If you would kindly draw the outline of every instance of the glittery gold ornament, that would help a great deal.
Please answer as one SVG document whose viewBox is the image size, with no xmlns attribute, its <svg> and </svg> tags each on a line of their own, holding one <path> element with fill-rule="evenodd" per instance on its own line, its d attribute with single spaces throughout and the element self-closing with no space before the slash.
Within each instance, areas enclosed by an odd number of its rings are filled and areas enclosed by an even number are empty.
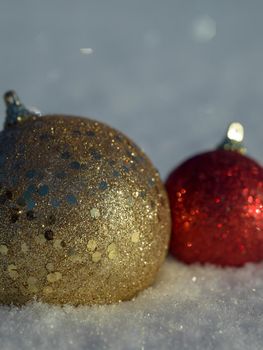
<svg viewBox="0 0 263 350">
<path fill-rule="evenodd" d="M 40 117 L 29 111 L 21 104 L 14 92 L 8 92 L 5 96 L 7 107 L 7 116 L 4 130 L 0 135 L 0 273 L 0 302 L 6 304 L 22 304 L 34 298 L 50 303 L 61 304 L 98 304 L 111 303 L 129 299 L 148 286 L 152 284 L 159 268 L 166 254 L 170 231 L 170 213 L 166 194 L 159 176 L 147 157 L 134 143 L 121 133 L 101 123 L 85 118 L 56 115 Z"/>
</svg>

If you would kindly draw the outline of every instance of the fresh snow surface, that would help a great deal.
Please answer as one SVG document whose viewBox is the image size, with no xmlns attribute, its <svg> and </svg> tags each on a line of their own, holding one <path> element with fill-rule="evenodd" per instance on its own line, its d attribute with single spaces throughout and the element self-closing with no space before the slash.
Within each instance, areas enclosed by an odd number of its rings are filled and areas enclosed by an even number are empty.
<svg viewBox="0 0 263 350">
<path fill-rule="evenodd" d="M 131 301 L 109 306 L 79 307 L 75 308 L 68 306 L 62 308 L 34 302 L 22 308 L 12 307 L 1 307 L 0 312 L 1 323 L 0 328 L 1 349 L 18 349 L 22 350 L 35 349 L 110 349 L 114 350 L 125 349 L 129 350 L 164 349 L 197 349 L 226 350 L 257 349 L 262 350 L 263 338 L 262 330 L 263 326 L 263 264 L 255 265 L 251 264 L 241 269 L 222 269 L 209 266 L 186 266 L 177 262 L 170 258 L 164 265 L 154 286 L 141 293 L 137 298 Z"/>
</svg>

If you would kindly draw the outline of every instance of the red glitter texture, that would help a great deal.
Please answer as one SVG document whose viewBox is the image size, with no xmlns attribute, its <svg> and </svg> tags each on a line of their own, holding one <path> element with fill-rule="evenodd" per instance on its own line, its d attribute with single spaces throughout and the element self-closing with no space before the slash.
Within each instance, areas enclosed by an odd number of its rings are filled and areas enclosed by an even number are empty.
<svg viewBox="0 0 263 350">
<path fill-rule="evenodd" d="M 241 266 L 247 262 L 257 262 L 263 260 L 263 168 L 253 160 L 236 152 L 221 150 L 217 150 L 195 156 L 185 162 L 171 173 L 166 183 L 171 206 L 173 225 L 173 230 L 170 249 L 174 256 L 187 263 L 210 263 L 225 266 Z"/>
</svg>

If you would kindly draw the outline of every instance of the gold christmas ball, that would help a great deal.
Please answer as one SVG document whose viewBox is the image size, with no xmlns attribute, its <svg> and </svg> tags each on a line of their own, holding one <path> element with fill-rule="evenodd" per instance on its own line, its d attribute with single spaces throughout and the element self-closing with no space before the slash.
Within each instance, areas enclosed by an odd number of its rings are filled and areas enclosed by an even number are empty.
<svg viewBox="0 0 263 350">
<path fill-rule="evenodd" d="M 86 118 L 58 115 L 38 116 L 24 107 L 13 92 L 8 92 L 5 96 L 7 107 L 7 116 L 4 130 L 0 134 L 0 303 L 21 305 L 33 299 L 56 304 L 98 304 L 111 303 L 131 299 L 140 291 L 152 284 L 158 270 L 166 255 L 170 232 L 170 214 L 166 192 L 157 172 L 148 158 L 134 143 L 121 133 L 104 124 Z"/>
</svg>

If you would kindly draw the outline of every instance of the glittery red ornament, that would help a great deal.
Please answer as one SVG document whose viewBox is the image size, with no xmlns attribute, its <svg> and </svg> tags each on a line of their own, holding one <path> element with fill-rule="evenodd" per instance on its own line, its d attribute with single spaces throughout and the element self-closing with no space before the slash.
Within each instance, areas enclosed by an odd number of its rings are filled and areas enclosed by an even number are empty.
<svg viewBox="0 0 263 350">
<path fill-rule="evenodd" d="M 235 151 L 225 150 L 227 148 L 233 149 L 226 143 L 224 148 L 198 155 L 186 161 L 171 173 L 166 183 L 171 206 L 173 225 L 173 230 L 170 249 L 172 254 L 177 258 L 187 263 L 210 263 L 225 266 L 240 266 L 248 262 L 257 262 L 263 259 L 263 168 L 253 160 Z M 239 143 L 235 140 L 234 147 Z M 232 140 L 227 138 L 228 142 Z"/>
</svg>

